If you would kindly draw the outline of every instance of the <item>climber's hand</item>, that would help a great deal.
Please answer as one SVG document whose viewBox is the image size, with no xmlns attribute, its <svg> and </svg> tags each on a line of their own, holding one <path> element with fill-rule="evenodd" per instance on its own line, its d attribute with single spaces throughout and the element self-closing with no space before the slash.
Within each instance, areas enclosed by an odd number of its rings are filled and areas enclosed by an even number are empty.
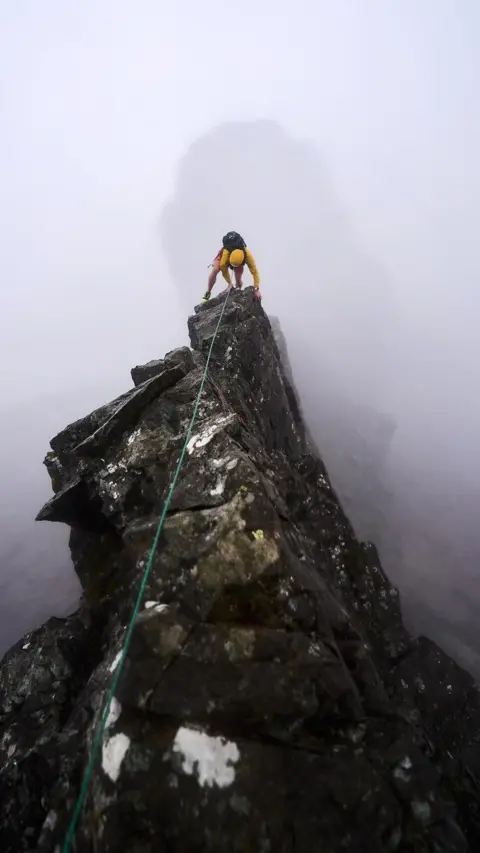
<svg viewBox="0 0 480 853">
<path fill-rule="evenodd" d="M 260 301 L 261 301 L 262 297 L 259 287 L 254 289 L 256 299 Z"/>
</svg>

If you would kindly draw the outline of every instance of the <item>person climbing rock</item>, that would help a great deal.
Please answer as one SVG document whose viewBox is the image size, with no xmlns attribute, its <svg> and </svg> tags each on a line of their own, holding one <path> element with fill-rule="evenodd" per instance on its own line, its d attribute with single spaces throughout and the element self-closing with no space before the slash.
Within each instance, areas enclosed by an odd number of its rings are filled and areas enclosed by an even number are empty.
<svg viewBox="0 0 480 853">
<path fill-rule="evenodd" d="M 221 272 L 228 285 L 229 289 L 233 286 L 239 288 L 243 287 L 242 275 L 246 264 L 253 278 L 255 293 L 256 298 L 261 299 L 259 273 L 253 256 L 242 237 L 236 231 L 230 231 L 222 239 L 223 246 L 212 261 L 212 270 L 208 279 L 207 290 L 202 299 L 202 303 L 206 303 L 210 298 L 218 273 Z M 228 269 L 234 269 L 235 285 L 231 284 Z"/>
</svg>

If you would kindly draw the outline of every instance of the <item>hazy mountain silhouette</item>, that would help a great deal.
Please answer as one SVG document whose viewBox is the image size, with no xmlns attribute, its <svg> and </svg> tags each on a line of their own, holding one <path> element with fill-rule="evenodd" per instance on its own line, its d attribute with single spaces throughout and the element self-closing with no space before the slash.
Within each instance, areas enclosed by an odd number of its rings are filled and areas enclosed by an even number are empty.
<svg viewBox="0 0 480 853">
<path fill-rule="evenodd" d="M 163 211 L 161 222 L 162 241 L 173 277 L 188 311 L 204 292 L 209 264 L 221 244 L 221 237 L 228 229 L 238 230 L 245 238 L 259 265 L 265 309 L 278 317 L 287 341 L 292 369 L 308 426 L 327 464 L 336 487 L 360 535 L 374 536 L 378 528 L 379 505 L 384 505 L 385 495 L 379 496 L 382 464 L 395 428 L 391 419 L 379 414 L 387 377 L 384 341 L 392 321 L 388 278 L 362 250 L 350 221 L 338 201 L 325 168 L 315 148 L 307 142 L 293 138 L 273 121 L 255 121 L 223 124 L 192 144 L 180 163 L 173 198 Z M 224 288 L 219 277 L 216 288 Z"/>
</svg>

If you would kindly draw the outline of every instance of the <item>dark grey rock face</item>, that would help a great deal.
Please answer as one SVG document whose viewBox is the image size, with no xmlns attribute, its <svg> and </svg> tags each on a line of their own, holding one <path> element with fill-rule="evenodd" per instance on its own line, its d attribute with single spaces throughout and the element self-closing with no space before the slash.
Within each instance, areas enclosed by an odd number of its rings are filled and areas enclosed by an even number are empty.
<svg viewBox="0 0 480 853">
<path fill-rule="evenodd" d="M 138 365 L 131 369 L 131 376 L 135 386 L 139 386 L 145 381 L 151 379 L 163 371 L 165 366 L 165 361 L 161 359 L 157 360 L 153 360 L 143 365 Z"/>
<path fill-rule="evenodd" d="M 176 366 L 180 366 L 184 368 L 186 372 L 194 367 L 194 361 L 191 350 L 186 347 L 181 347 L 167 353 L 163 359 L 153 360 L 145 364 L 134 367 L 131 371 L 131 376 L 135 386 L 138 386 L 147 381 L 157 376 L 167 368 L 171 368 Z"/>
<path fill-rule="evenodd" d="M 138 615 L 72 849 L 79 853 L 226 853 L 310 853 L 319 850 L 359 853 L 465 853 L 478 849 L 480 834 L 478 797 L 480 712 L 478 691 L 471 678 L 427 639 L 412 640 L 403 628 L 398 593 L 385 576 L 374 547 L 357 541 L 332 488 L 325 468 L 308 443 L 294 393 L 285 374 L 268 319 L 250 290 L 231 294 L 213 350 L 208 380 Z M 38 516 L 71 524 L 71 553 L 84 591 L 79 612 L 66 620 L 52 620 L 11 649 L 0 666 L 0 849 L 8 853 L 60 851 L 137 594 L 164 501 L 185 438 L 206 355 L 223 304 L 223 295 L 198 308 L 188 322 L 194 352 L 184 348 L 166 356 L 161 369 L 119 400 L 65 429 L 53 442 L 47 461 L 55 494 Z"/>
</svg>

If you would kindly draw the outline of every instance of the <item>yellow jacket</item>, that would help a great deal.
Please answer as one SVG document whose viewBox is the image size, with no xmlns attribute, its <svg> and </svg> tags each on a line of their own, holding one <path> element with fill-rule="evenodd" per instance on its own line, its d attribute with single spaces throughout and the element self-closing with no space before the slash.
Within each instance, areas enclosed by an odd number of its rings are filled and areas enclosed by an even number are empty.
<svg viewBox="0 0 480 853">
<path fill-rule="evenodd" d="M 245 262 L 253 278 L 254 286 L 257 290 L 260 285 L 260 279 L 257 267 L 253 256 L 249 249 L 244 248 Z M 228 271 L 229 267 L 230 251 L 224 248 L 220 262 L 220 269 L 225 280 L 230 284 L 230 279 Z"/>
</svg>

